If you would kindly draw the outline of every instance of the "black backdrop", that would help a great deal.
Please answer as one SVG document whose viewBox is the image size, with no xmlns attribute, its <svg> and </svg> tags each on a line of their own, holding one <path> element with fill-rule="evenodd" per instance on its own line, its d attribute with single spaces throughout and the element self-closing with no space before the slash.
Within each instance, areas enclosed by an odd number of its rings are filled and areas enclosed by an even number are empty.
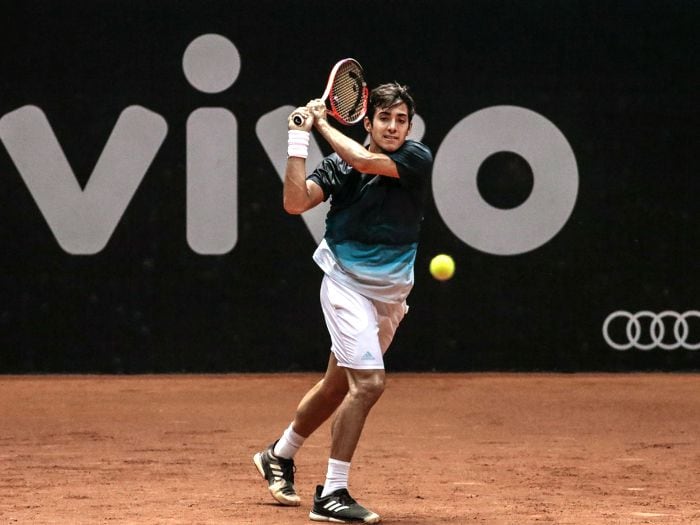
<svg viewBox="0 0 700 525">
<path fill-rule="evenodd" d="M 412 86 L 425 127 L 424 142 L 437 152 L 449 131 L 464 117 L 485 107 L 515 105 L 544 115 L 564 134 L 576 156 L 580 189 L 570 219 L 550 241 L 532 251 L 506 256 L 482 252 L 457 238 L 444 223 L 433 199 L 429 200 L 410 311 L 386 360 L 389 370 L 683 370 L 699 368 L 700 352 L 683 348 L 617 351 L 607 344 L 601 330 L 607 315 L 616 310 L 684 313 L 700 307 L 698 180 L 698 33 L 700 9 L 695 1 L 376 1 L 83 1 L 7 1 L 0 24 L 0 117 L 28 104 L 44 111 L 80 183 L 84 187 L 120 112 L 138 104 L 164 117 L 168 134 L 105 248 L 94 255 L 73 255 L 61 249 L 6 148 L 0 148 L 0 240 L 0 372 L 78 372 L 313 370 L 325 367 L 329 343 L 318 304 L 320 273 L 310 258 L 316 244 L 299 217 L 286 216 L 281 207 L 281 183 L 254 130 L 260 117 L 283 105 L 301 104 L 318 95 L 330 65 L 346 55 L 360 59 L 372 83 L 397 79 Z M 222 255 L 201 255 L 189 248 L 186 237 L 186 121 L 192 110 L 207 106 L 222 106 L 235 115 L 238 127 L 238 240 L 232 251 Z M 215 94 L 202 93 L 188 83 L 181 68 L 184 50 L 198 35 L 219 34 L 233 42 L 241 57 L 240 75 L 228 90 Z M 449 252 L 458 263 L 455 278 L 442 284 L 426 272 L 431 256 Z M 491 193 L 517 192 L 518 176 L 502 177 Z M 687 343 L 700 342 L 700 320 L 687 318 Z M 664 319 L 666 344 L 672 344 L 673 319 Z M 615 324 L 615 340 L 624 340 L 624 329 Z"/>
</svg>

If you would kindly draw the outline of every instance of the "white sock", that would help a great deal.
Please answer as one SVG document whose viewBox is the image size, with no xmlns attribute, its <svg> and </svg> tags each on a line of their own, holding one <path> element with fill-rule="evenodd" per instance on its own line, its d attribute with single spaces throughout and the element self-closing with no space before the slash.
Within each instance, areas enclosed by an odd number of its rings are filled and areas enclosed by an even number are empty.
<svg viewBox="0 0 700 525">
<path fill-rule="evenodd" d="M 335 491 L 343 488 L 347 489 L 348 485 L 349 472 L 351 463 L 337 460 L 330 458 L 328 462 L 328 465 L 326 478 L 321 496 L 324 497 Z"/>
<path fill-rule="evenodd" d="M 276 444 L 273 451 L 274 455 L 280 458 L 291 459 L 295 456 L 303 444 L 306 438 L 305 438 L 294 431 L 291 423 Z"/>
</svg>

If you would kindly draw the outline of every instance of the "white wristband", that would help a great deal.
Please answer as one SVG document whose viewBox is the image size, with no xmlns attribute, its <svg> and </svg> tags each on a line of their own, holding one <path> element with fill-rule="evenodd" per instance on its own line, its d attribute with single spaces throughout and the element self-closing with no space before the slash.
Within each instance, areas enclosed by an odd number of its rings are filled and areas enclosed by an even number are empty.
<svg viewBox="0 0 700 525">
<path fill-rule="evenodd" d="M 306 159 L 308 155 L 308 147 L 310 138 L 310 134 L 308 131 L 300 130 L 288 130 L 288 156 L 293 157 L 298 157 Z"/>
</svg>

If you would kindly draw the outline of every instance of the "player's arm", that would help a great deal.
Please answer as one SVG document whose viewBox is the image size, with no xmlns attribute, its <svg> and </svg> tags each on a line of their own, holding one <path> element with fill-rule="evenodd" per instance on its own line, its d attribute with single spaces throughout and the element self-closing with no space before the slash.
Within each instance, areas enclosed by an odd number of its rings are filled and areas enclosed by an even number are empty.
<svg viewBox="0 0 700 525">
<path fill-rule="evenodd" d="M 381 153 L 374 153 L 370 151 L 361 144 L 352 139 L 330 125 L 326 117 L 326 107 L 324 102 L 319 100 L 313 100 L 306 106 L 313 117 L 313 125 L 338 155 L 346 162 L 359 172 L 399 178 L 399 174 L 395 163 L 388 155 Z"/>
<path fill-rule="evenodd" d="M 324 195 L 319 185 L 312 181 L 306 179 L 306 161 L 304 149 L 308 150 L 308 134 L 306 138 L 306 146 L 297 143 L 303 142 L 304 137 L 303 133 L 299 133 L 294 137 L 294 133 L 290 133 L 288 157 L 286 165 L 283 189 L 283 205 L 286 212 L 292 214 L 300 214 L 314 207 L 323 201 Z M 313 125 L 313 119 L 305 108 L 298 108 L 289 116 L 288 125 L 289 130 L 308 133 Z M 293 121 L 293 116 L 301 113 L 305 121 L 300 125 L 296 125 Z"/>
</svg>

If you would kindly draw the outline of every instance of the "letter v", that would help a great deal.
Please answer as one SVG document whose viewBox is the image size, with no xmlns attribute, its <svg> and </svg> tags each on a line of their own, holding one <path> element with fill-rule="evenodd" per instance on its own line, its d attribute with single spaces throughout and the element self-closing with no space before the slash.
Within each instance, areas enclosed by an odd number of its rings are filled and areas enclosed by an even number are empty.
<svg viewBox="0 0 700 525">
<path fill-rule="evenodd" d="M 282 106 L 264 115 L 256 123 L 256 131 L 258 138 L 274 167 L 281 181 L 284 181 L 287 152 L 287 142 L 288 138 L 287 125 L 288 115 L 294 110 L 294 106 Z M 302 218 L 316 243 L 320 242 L 324 235 L 326 215 L 330 206 L 330 202 L 326 201 L 302 214 Z M 323 155 L 312 134 L 310 138 L 309 153 L 306 163 L 307 169 L 309 173 L 323 160 Z"/>
<path fill-rule="evenodd" d="M 7 114 L 0 121 L 0 137 L 60 246 L 68 253 L 87 255 L 97 253 L 103 249 L 109 240 L 167 134 L 167 123 L 160 115 L 140 106 L 129 106 L 121 113 L 83 191 L 43 111 L 35 106 L 27 105 Z"/>
</svg>

